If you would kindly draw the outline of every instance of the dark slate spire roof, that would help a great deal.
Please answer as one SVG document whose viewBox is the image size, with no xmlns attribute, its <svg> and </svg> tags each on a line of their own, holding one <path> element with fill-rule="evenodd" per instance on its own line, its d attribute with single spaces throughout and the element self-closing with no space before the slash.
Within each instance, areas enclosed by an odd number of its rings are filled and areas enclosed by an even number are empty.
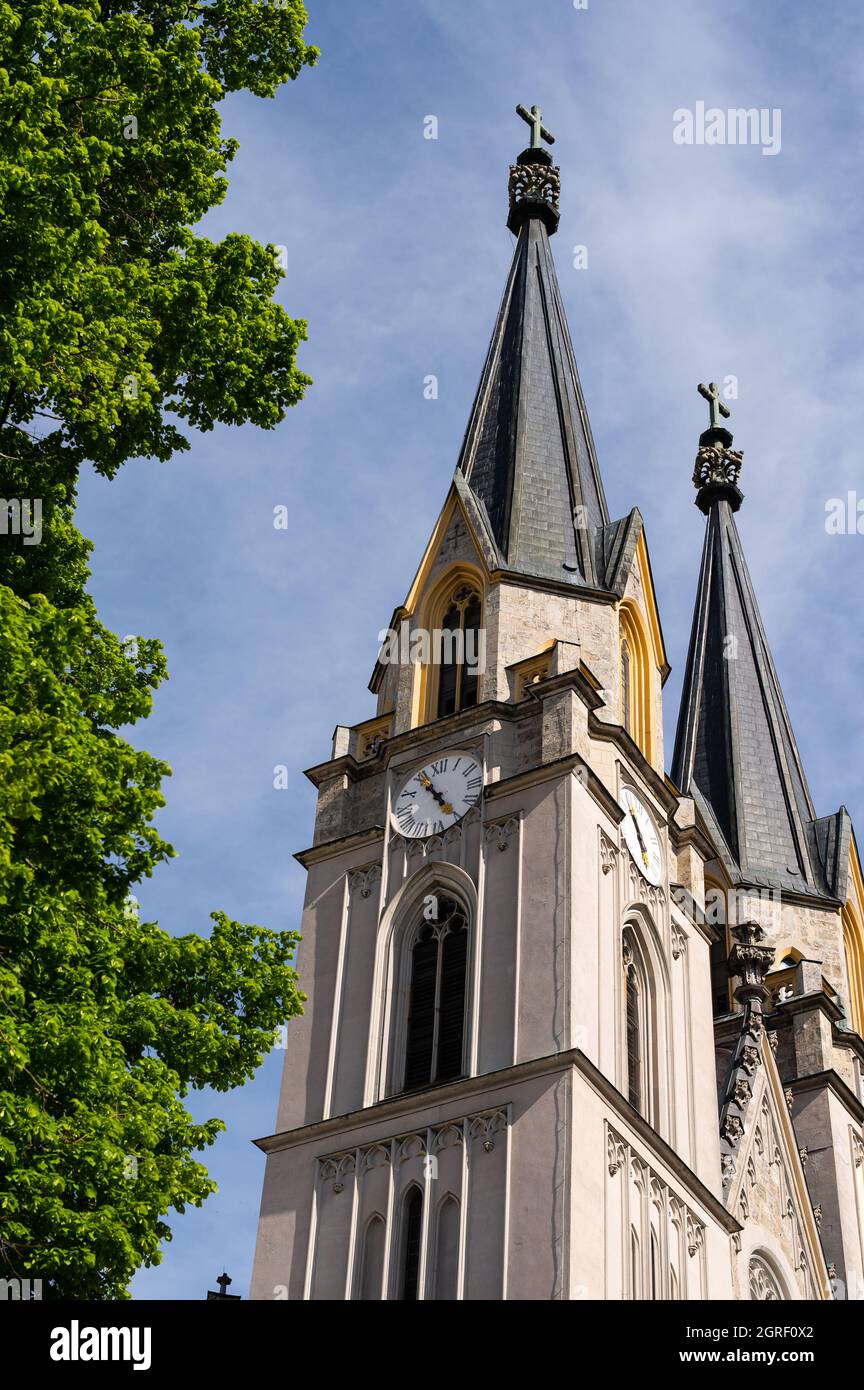
<svg viewBox="0 0 864 1390">
<path fill-rule="evenodd" d="M 505 570 L 606 591 L 609 519 L 592 436 L 548 238 L 557 226 L 558 172 L 546 150 L 534 148 L 524 151 L 511 171 L 511 206 L 508 226 L 519 233 L 513 261 L 458 463 L 496 550 L 498 563 Z"/>
<path fill-rule="evenodd" d="M 732 434 L 719 424 L 703 433 L 693 481 L 699 489 L 696 501 L 708 519 L 671 774 L 680 789 L 694 796 L 713 833 L 733 881 L 813 895 L 834 896 L 829 849 L 842 831 L 834 816 L 818 822 L 751 581 L 735 519 L 742 497 L 737 485 L 741 454 L 731 449 Z"/>
</svg>

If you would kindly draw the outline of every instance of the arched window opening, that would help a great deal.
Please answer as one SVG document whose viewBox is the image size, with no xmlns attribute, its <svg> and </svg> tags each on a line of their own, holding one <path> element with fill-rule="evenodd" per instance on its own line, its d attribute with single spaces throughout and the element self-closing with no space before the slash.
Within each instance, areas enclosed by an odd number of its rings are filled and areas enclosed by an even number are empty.
<svg viewBox="0 0 864 1390">
<path fill-rule="evenodd" d="M 846 1011 L 849 1023 L 858 1034 L 864 1036 L 864 930 L 859 916 L 850 903 L 846 903 L 842 912 L 844 943 L 846 961 L 849 997 Z"/>
<path fill-rule="evenodd" d="M 460 1208 L 457 1199 L 449 1195 L 441 1203 L 438 1213 L 436 1241 L 435 1278 L 435 1300 L 440 1301 L 455 1301 L 458 1297 L 458 1271 L 460 1232 Z"/>
<path fill-rule="evenodd" d="M 422 1225 L 423 1201 L 422 1193 L 418 1187 L 412 1186 L 407 1194 L 403 1204 L 400 1292 L 399 1297 L 401 1301 L 414 1301 L 418 1300 Z"/>
<path fill-rule="evenodd" d="M 642 1011 L 640 995 L 640 982 L 631 946 L 625 941 L 624 955 L 626 1014 L 627 1092 L 629 1103 L 641 1114 L 643 1109 L 643 1048 Z"/>
<path fill-rule="evenodd" d="M 751 1300 L 760 1301 L 785 1301 L 785 1295 L 778 1279 L 773 1269 L 766 1259 L 756 1252 L 751 1258 L 749 1264 L 749 1286 Z"/>
<path fill-rule="evenodd" d="M 435 717 L 439 718 L 477 705 L 479 678 L 479 635 L 481 623 L 481 600 L 479 592 L 471 585 L 461 584 L 452 596 L 444 614 L 440 629 L 440 663 Z"/>
<path fill-rule="evenodd" d="M 638 916 L 626 922 L 622 938 L 622 969 L 619 998 L 619 1048 L 618 1067 L 619 1089 L 633 1107 L 656 1129 L 667 1136 L 672 1132 L 668 1068 L 669 1049 L 668 978 L 649 923 Z M 642 1254 L 646 1261 L 645 1283 L 647 1288 L 648 1237 Z"/>
<path fill-rule="evenodd" d="M 467 919 L 461 907 L 452 899 L 437 898 L 437 919 L 424 922 L 417 935 L 411 953 L 411 972 L 404 1079 L 404 1089 L 409 1090 L 447 1081 L 462 1075 L 463 1066 L 468 947 Z"/>
<path fill-rule="evenodd" d="M 651 1285 L 650 1296 L 651 1300 L 657 1300 L 661 1298 L 660 1281 L 659 1273 L 660 1265 L 659 1249 L 656 1232 L 652 1228 L 650 1239 L 650 1279 Z"/>
<path fill-rule="evenodd" d="M 639 1238 L 635 1227 L 631 1227 L 630 1239 L 631 1287 L 631 1299 L 638 1300 L 642 1297 L 641 1280 L 640 1246 Z"/>
<path fill-rule="evenodd" d="M 363 1246 L 360 1287 L 360 1300 L 365 1301 L 374 1301 L 381 1300 L 385 1250 L 386 1228 L 383 1218 L 377 1214 L 372 1217 L 367 1225 Z"/>
<path fill-rule="evenodd" d="M 655 659 L 652 654 L 652 646 L 640 610 L 630 601 L 623 601 L 619 611 L 620 646 L 619 650 L 621 687 L 620 712 L 621 723 L 647 759 L 652 761 L 654 750 L 654 685 Z"/>
<path fill-rule="evenodd" d="M 625 729 L 632 737 L 631 690 L 631 673 L 630 650 L 626 637 L 621 640 L 621 676 L 622 698 L 622 722 Z"/>
</svg>

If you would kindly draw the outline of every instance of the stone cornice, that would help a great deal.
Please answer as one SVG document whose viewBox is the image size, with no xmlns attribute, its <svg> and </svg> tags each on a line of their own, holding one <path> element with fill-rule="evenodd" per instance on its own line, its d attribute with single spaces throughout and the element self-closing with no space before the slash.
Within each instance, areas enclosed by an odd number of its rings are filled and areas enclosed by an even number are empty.
<svg viewBox="0 0 864 1390">
<path fill-rule="evenodd" d="M 675 851 L 689 846 L 695 849 L 704 862 L 708 862 L 716 858 L 716 849 L 703 831 L 696 825 L 680 828 L 671 816 L 669 822 L 669 832 L 671 845 Z"/>
<path fill-rule="evenodd" d="M 589 714 L 588 729 L 590 736 L 601 741 L 614 743 L 618 749 L 637 769 L 639 773 L 670 819 L 677 808 L 680 797 L 667 784 L 664 776 L 659 774 L 647 760 L 639 747 L 621 725 L 608 723 L 599 719 L 593 714 Z"/>
<path fill-rule="evenodd" d="M 624 819 L 624 812 L 603 782 L 588 766 L 579 754 L 571 754 L 552 762 L 540 765 L 497 782 L 487 784 L 484 790 L 484 801 L 490 802 L 532 786 L 560 777 L 570 772 L 577 772 L 583 780 L 583 784 L 598 804 L 616 824 Z"/>
<path fill-rule="evenodd" d="M 793 1096 L 827 1089 L 833 1093 L 858 1124 L 864 1123 L 864 1104 L 835 1070 L 829 1069 L 800 1078 L 784 1081 L 782 1085 L 792 1091 Z"/>
<path fill-rule="evenodd" d="M 536 589 L 607 606 L 613 605 L 618 602 L 618 596 L 610 591 L 587 587 L 554 579 L 550 577 L 536 576 L 518 571 L 503 569 L 493 570 L 491 577 L 492 581 L 508 584 L 514 587 Z"/>
<path fill-rule="evenodd" d="M 359 832 L 315 845 L 306 850 L 295 853 L 293 857 L 305 868 L 335 855 L 379 843 L 384 840 L 384 826 L 376 825 Z"/>
<path fill-rule="evenodd" d="M 421 748 L 426 742 L 438 744 L 449 738 L 461 738 L 476 727 L 478 738 L 485 732 L 484 725 L 492 721 L 517 721 L 533 715 L 534 711 L 527 699 L 516 703 L 495 700 L 484 702 L 474 707 L 394 735 L 386 741 L 382 756 L 369 761 L 358 761 L 350 753 L 319 764 L 305 770 L 303 775 L 317 787 L 340 775 L 345 775 L 353 782 L 380 774 L 388 765 L 393 755 L 412 747 Z"/>
<path fill-rule="evenodd" d="M 350 1133 L 384 1121 L 398 1122 L 420 1109 L 444 1107 L 452 1102 L 467 1103 L 475 1096 L 515 1085 L 534 1077 L 562 1073 L 571 1068 L 579 1073 L 607 1103 L 619 1122 L 633 1131 L 681 1183 L 691 1197 L 707 1211 L 728 1234 L 742 1230 L 740 1224 L 713 1193 L 639 1113 L 634 1110 L 616 1088 L 578 1048 L 531 1060 L 517 1065 L 423 1090 L 386 1098 L 366 1108 L 254 1140 L 254 1144 L 266 1154 L 281 1152 L 323 1139 L 338 1136 L 338 1148 L 351 1148 Z"/>
</svg>

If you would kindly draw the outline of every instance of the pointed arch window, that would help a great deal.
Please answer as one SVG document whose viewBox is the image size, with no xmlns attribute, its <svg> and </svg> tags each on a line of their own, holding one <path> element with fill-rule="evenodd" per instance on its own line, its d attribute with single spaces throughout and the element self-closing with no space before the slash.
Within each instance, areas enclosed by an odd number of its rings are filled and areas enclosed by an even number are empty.
<svg viewBox="0 0 864 1390">
<path fill-rule="evenodd" d="M 437 908 L 437 917 L 423 921 L 415 937 L 410 956 L 410 981 L 403 1089 L 409 1090 L 451 1080 L 463 1074 L 463 1064 L 468 953 L 468 926 L 466 914 L 455 900 L 432 894 L 428 898 Z"/>
<path fill-rule="evenodd" d="M 363 1252 L 360 1287 L 360 1297 L 362 1301 L 381 1300 L 386 1236 L 385 1222 L 379 1214 L 374 1214 L 367 1225 L 363 1245 Z"/>
<path fill-rule="evenodd" d="M 625 925 L 622 941 L 621 1035 L 623 1039 L 620 1088 L 632 1106 L 662 1133 L 669 1121 L 668 1104 L 668 1078 L 665 1059 L 666 1047 L 660 1053 L 659 1036 L 667 1036 L 666 987 L 652 956 L 645 925 L 635 918 Z"/>
<path fill-rule="evenodd" d="M 455 1301 L 458 1297 L 458 1275 L 460 1232 L 460 1206 L 456 1197 L 451 1194 L 444 1198 L 439 1207 L 437 1221 L 434 1294 L 436 1301 Z"/>
<path fill-rule="evenodd" d="M 662 1296 L 660 1282 L 660 1255 L 659 1244 L 656 1232 L 652 1227 L 650 1235 L 650 1300 L 659 1300 Z"/>
<path fill-rule="evenodd" d="M 641 1259 L 639 1238 L 635 1226 L 631 1226 L 630 1237 L 630 1290 L 632 1299 L 637 1300 L 641 1299 Z"/>
<path fill-rule="evenodd" d="M 418 1297 L 422 1231 L 423 1197 L 418 1186 L 411 1186 L 403 1202 L 402 1215 L 401 1250 L 399 1298 L 402 1301 L 416 1301 Z"/>
<path fill-rule="evenodd" d="M 622 699 L 622 724 L 626 731 L 632 736 L 631 695 L 631 671 L 630 650 L 627 638 L 623 637 L 621 643 L 621 677 Z"/>
<path fill-rule="evenodd" d="M 440 648 L 435 717 L 440 718 L 477 705 L 479 682 L 479 640 L 482 610 L 480 592 L 471 584 L 461 583 L 454 592 L 446 606 L 440 627 Z"/>
<path fill-rule="evenodd" d="M 842 916 L 844 943 L 848 983 L 848 1020 L 852 1027 L 859 1035 L 864 1036 L 864 930 L 860 916 L 852 902 L 847 902 L 843 907 Z"/>
<path fill-rule="evenodd" d="M 620 722 L 648 760 L 652 760 L 655 746 L 654 725 L 654 661 L 651 644 L 641 612 L 632 601 L 624 600 L 619 610 L 619 651 L 621 692 L 620 701 Z"/>
<path fill-rule="evenodd" d="M 639 976 L 631 944 L 625 940 L 624 951 L 625 993 L 625 1026 L 627 1069 L 627 1095 L 629 1103 L 639 1112 L 643 1113 L 643 1069 L 644 1065 L 642 1015 L 643 1009 Z"/>
</svg>

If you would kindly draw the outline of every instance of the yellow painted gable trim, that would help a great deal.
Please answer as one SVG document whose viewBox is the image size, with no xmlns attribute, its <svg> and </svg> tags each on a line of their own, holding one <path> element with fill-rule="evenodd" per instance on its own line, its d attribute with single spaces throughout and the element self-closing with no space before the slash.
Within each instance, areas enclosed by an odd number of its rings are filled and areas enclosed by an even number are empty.
<svg viewBox="0 0 864 1390">
<path fill-rule="evenodd" d="M 857 1033 L 864 1036 L 864 877 L 855 841 L 853 836 L 850 846 L 847 901 L 842 910 L 843 931 L 848 981 L 850 1022 Z"/>
<path fill-rule="evenodd" d="M 487 582 L 490 576 L 483 554 L 482 548 L 473 525 L 455 487 L 452 485 L 403 606 L 402 612 L 404 616 L 410 616 L 415 610 L 425 587 L 432 568 L 438 556 L 443 539 L 454 513 L 458 509 L 466 525 L 475 547 L 478 563 Z"/>
<path fill-rule="evenodd" d="M 669 670 L 659 617 L 659 614 L 644 529 L 639 534 L 636 547 L 636 561 L 640 576 L 648 626 L 653 652 L 654 661 L 664 680 Z"/>
</svg>

